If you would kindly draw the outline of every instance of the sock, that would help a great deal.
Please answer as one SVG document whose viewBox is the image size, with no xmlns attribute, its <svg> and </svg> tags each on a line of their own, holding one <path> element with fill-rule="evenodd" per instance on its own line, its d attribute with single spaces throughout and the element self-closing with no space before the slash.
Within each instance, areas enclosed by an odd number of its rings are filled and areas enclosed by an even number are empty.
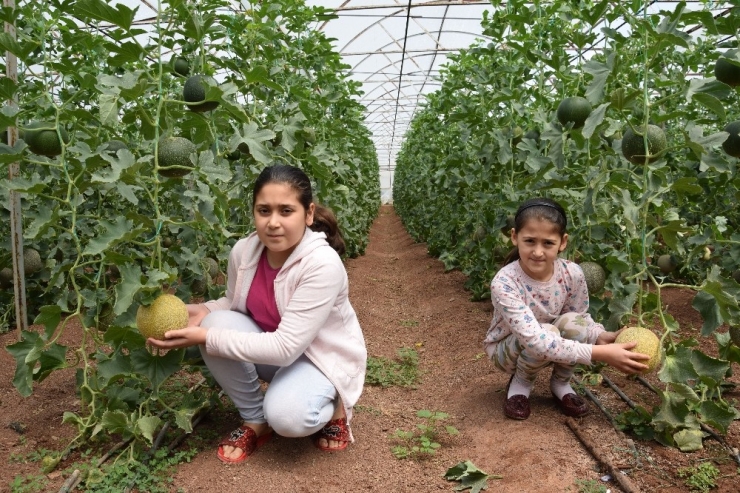
<svg viewBox="0 0 740 493">
<path fill-rule="evenodd" d="M 509 388 L 507 398 L 509 398 L 515 395 L 523 395 L 528 398 L 534 383 L 520 380 L 516 375 L 512 379 Z"/>
<path fill-rule="evenodd" d="M 565 395 L 571 393 L 576 393 L 571 386 L 569 381 L 563 381 L 558 379 L 552 378 L 550 381 L 550 387 L 552 394 L 556 396 L 561 401 Z"/>
</svg>

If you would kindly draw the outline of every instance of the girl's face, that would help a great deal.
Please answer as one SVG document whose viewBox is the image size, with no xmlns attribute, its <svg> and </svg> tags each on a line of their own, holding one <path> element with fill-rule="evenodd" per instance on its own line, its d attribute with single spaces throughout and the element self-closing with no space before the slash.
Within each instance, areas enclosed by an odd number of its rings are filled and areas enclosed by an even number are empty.
<svg viewBox="0 0 740 493">
<path fill-rule="evenodd" d="M 256 197 L 254 208 L 254 214 L 256 231 L 260 240 L 267 247 L 267 258 L 270 265 L 274 268 L 282 266 L 293 251 L 303 238 L 306 227 L 313 224 L 315 204 L 311 203 L 309 209 L 305 209 L 298 199 L 298 193 L 287 184 L 279 183 L 267 183 L 260 191 Z"/>
<path fill-rule="evenodd" d="M 554 263 L 558 256 L 567 246 L 568 234 L 560 235 L 557 226 L 551 222 L 539 219 L 530 219 L 523 226 L 519 232 L 512 231 L 512 242 L 518 249 L 521 267 L 528 276 L 537 281 L 547 281 L 552 277 L 554 270 Z"/>
</svg>

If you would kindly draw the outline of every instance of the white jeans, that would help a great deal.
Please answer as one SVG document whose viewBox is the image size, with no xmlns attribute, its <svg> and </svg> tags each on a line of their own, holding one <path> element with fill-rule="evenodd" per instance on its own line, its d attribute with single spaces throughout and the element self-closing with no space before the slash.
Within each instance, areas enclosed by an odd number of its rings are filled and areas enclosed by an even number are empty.
<svg viewBox="0 0 740 493">
<path fill-rule="evenodd" d="M 234 403 L 244 421 L 252 423 L 268 423 L 277 434 L 286 437 L 305 437 L 318 431 L 332 418 L 338 394 L 336 389 L 328 379 L 304 354 L 287 367 L 281 367 L 228 359 L 207 354 L 202 344 L 200 348 L 205 363 L 217 382 Z M 201 321 L 201 327 L 233 330 L 242 332 L 263 333 L 262 329 L 247 315 L 232 310 L 218 310 L 210 313 Z M 270 382 L 266 392 L 262 392 L 258 378 Z"/>
</svg>

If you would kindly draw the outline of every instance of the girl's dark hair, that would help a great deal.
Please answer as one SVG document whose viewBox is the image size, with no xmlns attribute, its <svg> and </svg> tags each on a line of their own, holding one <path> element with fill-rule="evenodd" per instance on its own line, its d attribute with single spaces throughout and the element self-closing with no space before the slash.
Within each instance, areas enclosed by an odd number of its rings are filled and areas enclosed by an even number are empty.
<svg viewBox="0 0 740 493">
<path fill-rule="evenodd" d="M 567 219 L 565 211 L 561 205 L 552 199 L 546 198 L 533 198 L 525 201 L 520 205 L 515 215 L 515 224 L 514 229 L 517 234 L 529 220 L 534 219 L 546 221 L 555 225 L 561 237 L 566 234 L 567 224 Z M 519 252 L 517 247 L 514 247 L 502 264 L 506 265 L 520 259 Z"/>
<path fill-rule="evenodd" d="M 288 185 L 297 193 L 299 201 L 307 212 L 311 203 L 314 203 L 311 183 L 309 178 L 303 170 L 293 166 L 279 164 L 264 168 L 254 183 L 252 201 L 253 209 L 259 193 L 264 186 L 271 183 L 276 183 Z M 310 227 L 313 231 L 322 232 L 326 234 L 329 245 L 336 250 L 339 255 L 344 255 L 346 247 L 335 215 L 329 208 L 316 204 L 313 223 Z"/>
</svg>

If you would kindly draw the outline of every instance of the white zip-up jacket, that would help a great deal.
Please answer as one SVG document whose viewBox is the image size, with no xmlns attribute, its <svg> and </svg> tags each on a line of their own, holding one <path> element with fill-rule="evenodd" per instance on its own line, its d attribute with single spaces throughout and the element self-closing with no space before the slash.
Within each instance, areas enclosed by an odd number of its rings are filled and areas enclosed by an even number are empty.
<svg viewBox="0 0 740 493">
<path fill-rule="evenodd" d="M 214 327 L 207 332 L 206 349 L 209 355 L 261 364 L 288 366 L 304 353 L 333 384 L 341 398 L 349 421 L 352 415 L 352 409 L 361 395 L 365 378 L 367 355 L 366 345 L 357 317 L 348 297 L 348 277 L 340 256 L 325 240 L 326 234 L 306 228 L 303 238 L 281 268 L 274 282 L 276 303 L 281 319 L 277 331 L 258 334 L 233 331 L 226 327 Z M 246 298 L 255 275 L 259 259 L 264 247 L 255 232 L 235 244 L 230 253 L 227 274 L 227 289 L 224 297 L 204 303 L 209 310 L 234 310 L 246 314 Z"/>
</svg>

